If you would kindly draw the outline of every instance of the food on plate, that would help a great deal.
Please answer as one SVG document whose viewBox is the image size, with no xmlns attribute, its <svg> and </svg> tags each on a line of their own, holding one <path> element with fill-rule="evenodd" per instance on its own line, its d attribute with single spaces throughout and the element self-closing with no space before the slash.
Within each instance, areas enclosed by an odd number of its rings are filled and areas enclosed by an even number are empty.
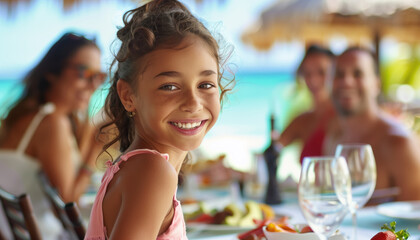
<svg viewBox="0 0 420 240">
<path fill-rule="evenodd" d="M 222 224 L 230 226 L 247 227 L 252 228 L 257 226 L 261 221 L 266 220 L 270 220 L 274 219 L 275 215 L 274 211 L 271 206 L 253 201 L 248 201 L 242 206 L 237 205 L 239 204 L 232 203 L 226 206 L 221 210 L 210 209 L 203 203 L 199 203 L 199 209 L 191 213 L 185 214 L 184 213 L 184 217 L 187 223 L 195 223 L 218 224 Z M 245 208 L 245 211 L 242 209 Z"/>
<path fill-rule="evenodd" d="M 390 231 L 385 231 L 383 232 L 378 232 L 375 236 L 370 239 L 372 240 L 395 240 L 397 239 L 394 233 Z"/>
<path fill-rule="evenodd" d="M 295 226 L 290 224 L 287 217 L 284 217 L 279 219 L 273 220 L 266 220 L 262 222 L 255 228 L 246 232 L 237 235 L 237 238 L 241 240 L 259 240 L 266 239 L 267 236 L 265 236 L 264 231 L 274 233 L 301 234 L 313 232 L 309 226 L 300 224 Z M 265 226 L 265 231 L 264 229 Z"/>
<path fill-rule="evenodd" d="M 268 224 L 266 230 L 272 232 L 283 232 L 298 233 L 298 231 L 296 230 L 284 223 L 278 224 L 272 222 Z"/>
<path fill-rule="evenodd" d="M 275 213 L 272 207 L 268 205 L 263 203 L 259 203 L 259 208 L 260 206 L 263 215 L 263 219 L 268 219 L 270 220 L 274 218 L 275 217 Z"/>
<path fill-rule="evenodd" d="M 267 225 L 266 230 L 270 232 L 280 232 L 299 233 L 304 233 L 313 232 L 311 228 L 307 225 L 298 227 L 295 227 L 291 225 L 285 221 L 281 222 L 277 222 L 279 223 L 271 222 L 268 224 Z"/>
<path fill-rule="evenodd" d="M 394 221 L 389 224 L 384 224 L 381 228 L 382 230 L 386 230 L 378 233 L 371 238 L 371 240 L 404 240 L 408 239 L 410 235 L 407 231 L 406 229 L 401 229 L 403 230 L 396 231 L 396 222 Z"/>
<path fill-rule="evenodd" d="M 223 225 L 224 224 L 232 226 L 238 226 L 239 222 L 241 219 L 243 215 L 242 212 L 236 204 L 232 203 L 225 207 L 224 212 L 228 213 L 223 221 Z"/>
<path fill-rule="evenodd" d="M 207 207 L 204 203 L 205 202 L 199 202 L 198 205 L 199 206 L 198 209 L 190 213 L 184 213 L 184 217 L 186 221 L 190 219 L 195 219 L 199 218 L 199 216 L 203 214 L 206 215 L 211 215 L 211 211 L 213 211 Z"/>
<path fill-rule="evenodd" d="M 261 239 L 265 236 L 263 231 L 263 227 L 268 223 L 268 220 L 264 220 L 255 228 L 253 229 L 237 235 L 237 238 L 240 240 L 257 240 Z"/>
<path fill-rule="evenodd" d="M 313 232 L 313 231 L 309 225 L 307 225 L 303 227 L 300 231 L 300 233 L 302 233 Z"/>
<path fill-rule="evenodd" d="M 257 202 L 251 201 L 249 201 L 245 203 L 246 213 L 239 219 L 238 226 L 245 227 L 254 227 L 255 225 L 255 221 L 259 221 L 263 220 L 263 215 L 262 210 Z"/>
</svg>

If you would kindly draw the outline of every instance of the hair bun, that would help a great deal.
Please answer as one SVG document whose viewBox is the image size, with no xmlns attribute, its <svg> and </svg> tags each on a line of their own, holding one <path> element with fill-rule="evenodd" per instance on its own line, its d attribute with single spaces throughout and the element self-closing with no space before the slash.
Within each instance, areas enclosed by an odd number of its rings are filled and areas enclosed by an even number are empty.
<svg viewBox="0 0 420 240">
<path fill-rule="evenodd" d="M 129 51 L 132 51 L 137 53 L 141 53 L 145 51 L 146 50 L 153 48 L 156 39 L 154 34 L 150 29 L 143 27 L 139 27 L 132 33 L 133 37 L 131 39 L 128 44 Z"/>
</svg>

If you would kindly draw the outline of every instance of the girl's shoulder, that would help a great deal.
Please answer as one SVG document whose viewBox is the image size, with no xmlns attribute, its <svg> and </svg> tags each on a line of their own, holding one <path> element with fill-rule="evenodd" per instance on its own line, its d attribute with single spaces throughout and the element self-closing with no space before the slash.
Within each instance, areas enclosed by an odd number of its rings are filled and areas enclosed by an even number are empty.
<svg viewBox="0 0 420 240">
<path fill-rule="evenodd" d="M 139 154 L 134 154 L 126 158 L 125 160 L 121 159 L 119 161 L 119 170 L 118 174 L 121 182 L 144 182 L 153 185 L 153 183 L 158 182 L 162 184 L 168 184 L 171 186 L 176 187 L 176 183 L 178 175 L 174 168 L 165 157 L 165 155 L 154 152 L 146 151 Z M 119 158 L 124 158 L 124 154 L 123 156 Z"/>
</svg>

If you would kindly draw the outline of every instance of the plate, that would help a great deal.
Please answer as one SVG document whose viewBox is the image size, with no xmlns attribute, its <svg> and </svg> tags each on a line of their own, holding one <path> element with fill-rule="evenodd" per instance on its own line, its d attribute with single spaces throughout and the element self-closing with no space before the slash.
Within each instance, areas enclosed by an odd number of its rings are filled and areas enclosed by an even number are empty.
<svg viewBox="0 0 420 240">
<path fill-rule="evenodd" d="M 201 231 L 230 232 L 244 232 L 256 228 L 254 227 L 249 227 L 231 226 L 223 224 L 212 224 L 194 223 L 186 223 L 187 231 Z"/>
<path fill-rule="evenodd" d="M 279 232 L 273 232 L 267 231 L 267 226 L 264 226 L 263 229 L 264 234 L 268 240 L 319 240 L 318 236 L 314 233 L 313 232 L 305 233 L 299 233 Z M 294 227 L 300 230 L 306 225 L 304 224 L 298 224 Z"/>
<path fill-rule="evenodd" d="M 264 235 L 266 236 L 267 240 L 319 240 L 319 238 L 316 233 L 312 232 L 304 233 L 299 233 L 279 232 L 273 232 L 267 231 L 266 226 L 263 229 Z M 328 238 L 328 240 L 346 240 L 345 236 L 342 234 L 337 234 Z M 308 224 L 296 224 L 295 227 L 300 230 L 305 226 Z"/>
<path fill-rule="evenodd" d="M 420 220 L 420 201 L 410 201 L 406 202 L 394 202 L 381 204 L 377 206 L 377 212 L 382 215 L 389 217 L 408 220 Z"/>
</svg>

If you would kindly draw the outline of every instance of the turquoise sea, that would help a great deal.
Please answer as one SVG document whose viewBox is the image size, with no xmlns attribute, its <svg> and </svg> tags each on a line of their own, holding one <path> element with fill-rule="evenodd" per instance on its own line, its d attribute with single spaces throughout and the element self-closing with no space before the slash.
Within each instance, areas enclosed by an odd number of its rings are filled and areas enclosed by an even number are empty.
<svg viewBox="0 0 420 240">
<path fill-rule="evenodd" d="M 270 123 L 270 114 L 274 114 L 276 118 L 276 129 L 280 131 L 289 120 L 291 116 L 308 107 L 307 97 L 300 91 L 295 91 L 294 77 L 293 73 L 283 72 L 271 72 L 267 73 L 257 72 L 240 72 L 235 75 L 236 81 L 236 85 L 231 93 L 227 95 L 218 121 L 215 126 L 209 133 L 204 140 L 202 146 L 196 151 L 198 156 L 202 158 L 214 158 L 221 154 L 226 154 L 227 163 L 233 167 L 246 170 L 251 168 L 256 154 L 261 153 L 268 143 Z M 8 106 L 17 98 L 22 91 L 22 86 L 17 79 L 0 79 L 0 113 L 3 117 Z M 92 99 L 90 108 L 92 113 L 97 111 L 102 105 L 107 92 L 106 88 L 97 89 Z"/>
</svg>

